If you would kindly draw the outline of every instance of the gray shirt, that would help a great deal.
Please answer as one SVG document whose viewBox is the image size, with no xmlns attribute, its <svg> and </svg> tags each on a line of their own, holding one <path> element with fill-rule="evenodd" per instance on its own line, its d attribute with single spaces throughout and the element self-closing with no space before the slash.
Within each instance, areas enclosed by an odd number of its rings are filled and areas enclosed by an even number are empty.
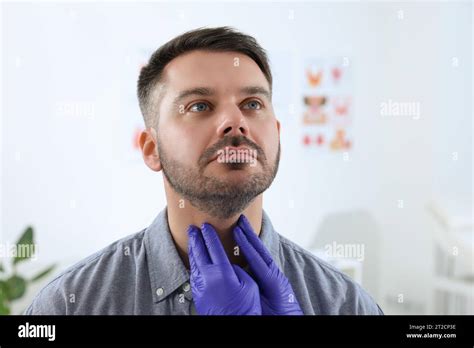
<svg viewBox="0 0 474 348">
<path fill-rule="evenodd" d="M 117 241 L 65 270 L 42 289 L 24 313 L 31 315 L 123 315 L 127 314 L 142 315 L 185 315 L 196 314 L 189 282 L 189 273 L 179 255 L 170 232 L 166 206 L 148 228 Z M 289 280 L 304 314 L 384 314 L 380 308 L 369 294 L 350 278 L 335 268 L 279 234 L 275 231 L 267 214 L 263 211 L 262 226 L 260 237 L 277 264 Z"/>
</svg>

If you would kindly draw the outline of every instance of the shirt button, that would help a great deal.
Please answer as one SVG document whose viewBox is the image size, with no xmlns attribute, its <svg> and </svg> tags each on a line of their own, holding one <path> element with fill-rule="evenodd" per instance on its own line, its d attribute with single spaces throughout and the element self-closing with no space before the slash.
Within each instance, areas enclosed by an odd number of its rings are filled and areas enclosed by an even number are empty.
<svg viewBox="0 0 474 348">
<path fill-rule="evenodd" d="M 156 290 L 156 294 L 159 296 L 163 295 L 164 291 L 164 289 L 160 287 L 161 288 L 159 288 Z"/>
<path fill-rule="evenodd" d="M 190 289 L 190 284 L 186 282 L 183 286 L 183 290 L 186 292 L 188 292 Z"/>
</svg>

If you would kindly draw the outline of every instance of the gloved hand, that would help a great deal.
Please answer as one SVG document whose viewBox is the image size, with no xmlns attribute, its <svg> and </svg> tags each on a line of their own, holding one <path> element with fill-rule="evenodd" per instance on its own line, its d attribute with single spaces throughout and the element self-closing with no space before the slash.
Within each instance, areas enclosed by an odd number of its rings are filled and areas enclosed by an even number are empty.
<svg viewBox="0 0 474 348">
<path fill-rule="evenodd" d="M 272 258 L 269 252 L 253 230 L 249 222 L 245 216 L 241 215 L 233 231 L 235 240 L 249 264 L 250 268 L 259 287 L 263 315 L 304 315 L 297 300 L 291 285 L 286 277 L 280 270 Z"/>
<path fill-rule="evenodd" d="M 191 287 L 197 314 L 214 315 L 261 315 L 261 308 L 259 290 L 254 280 L 239 266 L 231 264 L 215 230 L 210 224 L 204 223 L 200 231 L 196 226 L 190 225 L 188 229 L 189 242 L 188 250 L 191 272 Z"/>
</svg>

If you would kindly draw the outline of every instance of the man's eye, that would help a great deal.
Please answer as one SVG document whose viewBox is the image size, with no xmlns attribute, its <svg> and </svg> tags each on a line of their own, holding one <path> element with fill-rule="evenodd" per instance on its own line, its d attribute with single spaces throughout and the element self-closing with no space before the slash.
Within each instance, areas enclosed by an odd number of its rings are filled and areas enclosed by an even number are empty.
<svg viewBox="0 0 474 348">
<path fill-rule="evenodd" d="M 262 105 L 259 101 L 255 100 L 253 100 L 249 102 L 245 105 L 249 105 L 251 106 L 250 109 L 258 110 L 261 109 Z"/>
<path fill-rule="evenodd" d="M 190 111 L 195 112 L 199 112 L 206 111 L 206 107 L 208 107 L 209 106 L 205 103 L 203 102 L 199 102 L 194 104 L 190 107 Z"/>
</svg>

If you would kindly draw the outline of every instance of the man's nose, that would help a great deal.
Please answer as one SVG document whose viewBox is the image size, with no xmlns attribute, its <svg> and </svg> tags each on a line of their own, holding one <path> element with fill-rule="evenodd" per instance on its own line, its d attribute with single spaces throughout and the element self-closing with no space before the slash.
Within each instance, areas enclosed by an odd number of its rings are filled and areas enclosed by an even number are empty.
<svg viewBox="0 0 474 348">
<path fill-rule="evenodd" d="M 219 137 L 230 136 L 248 136 L 249 132 L 247 121 L 239 108 L 235 106 L 222 111 L 222 114 L 219 121 L 219 125 L 217 128 L 217 134 Z"/>
</svg>

